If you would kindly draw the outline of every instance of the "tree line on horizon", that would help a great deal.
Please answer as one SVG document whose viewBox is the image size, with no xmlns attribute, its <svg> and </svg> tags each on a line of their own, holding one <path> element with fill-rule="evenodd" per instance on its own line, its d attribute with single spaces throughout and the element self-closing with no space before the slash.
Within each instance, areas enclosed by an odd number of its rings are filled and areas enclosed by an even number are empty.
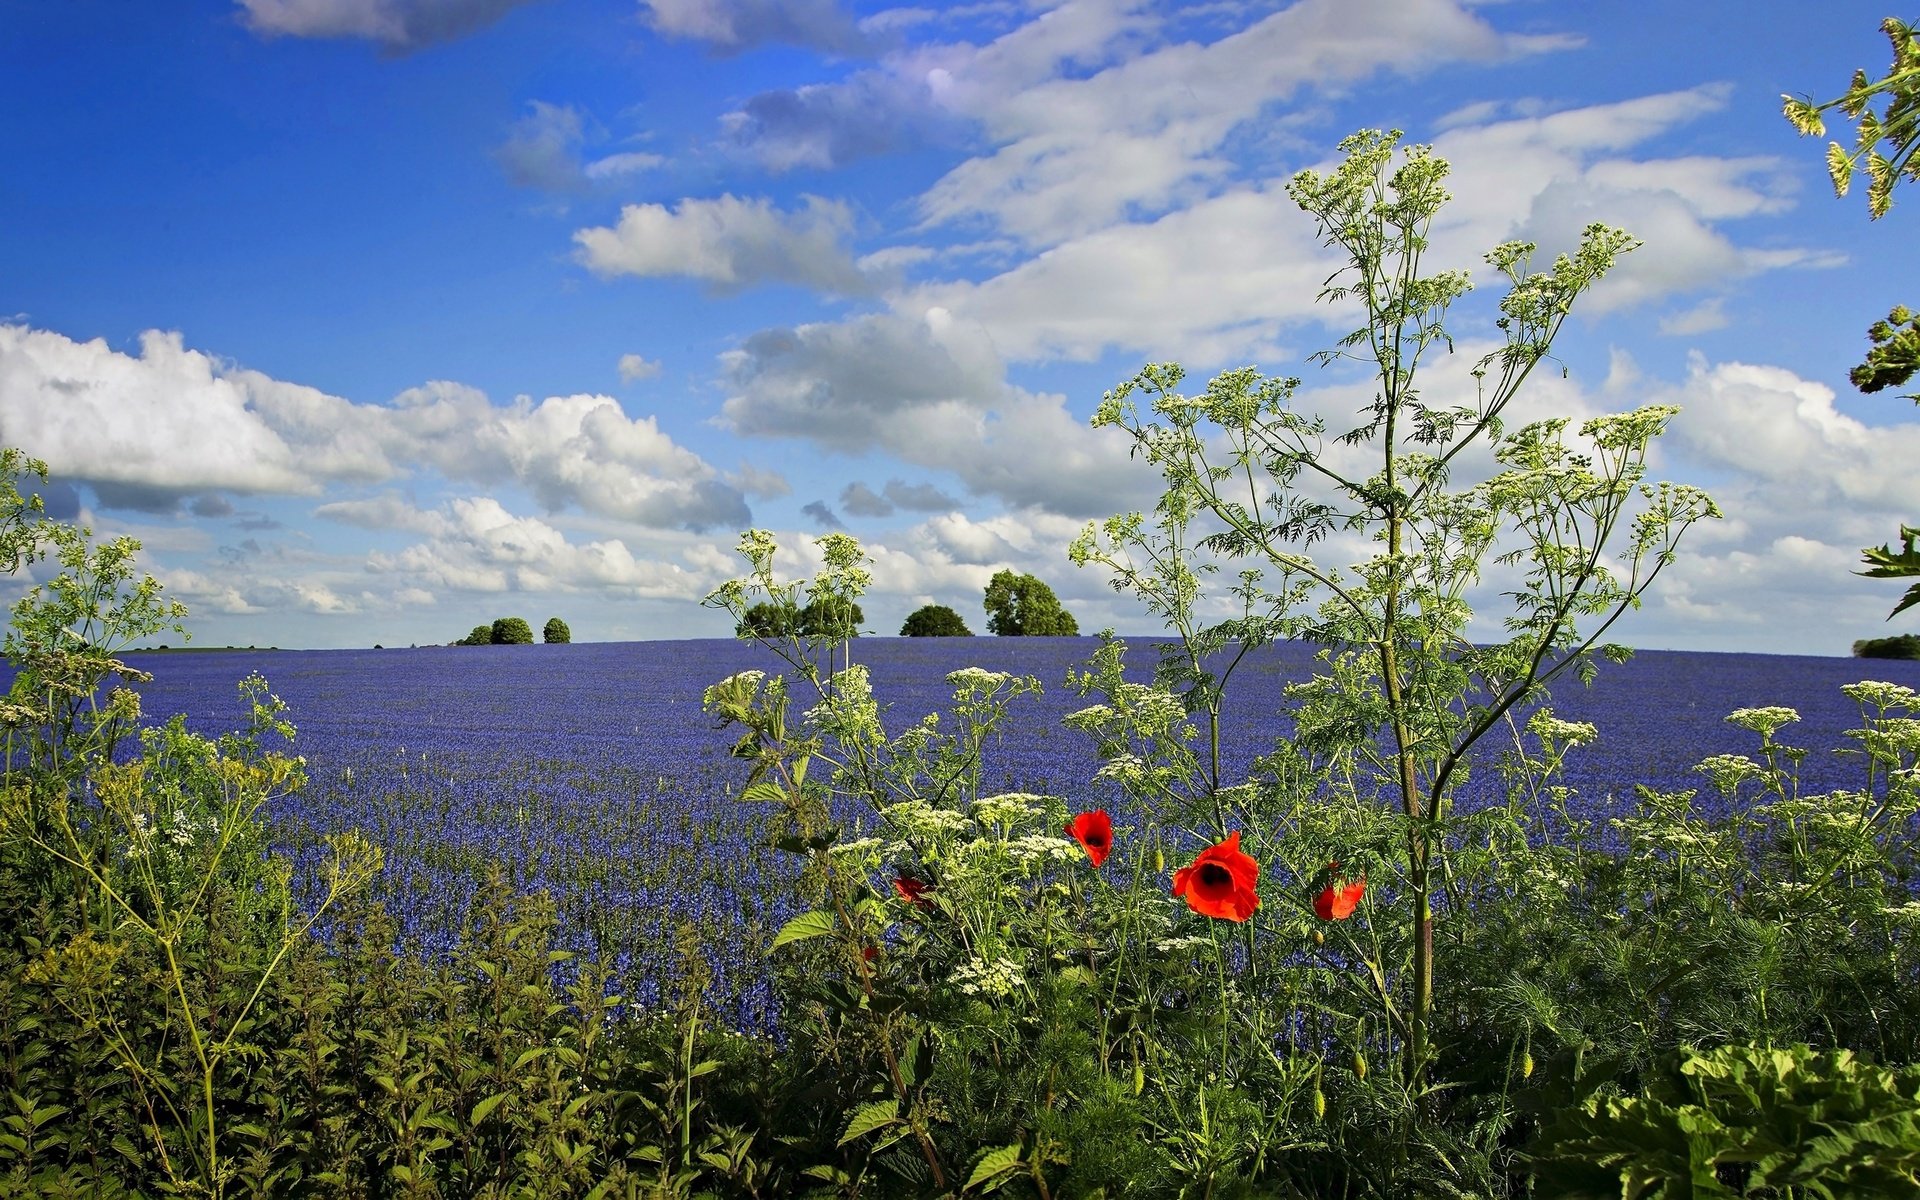
<svg viewBox="0 0 1920 1200">
<path fill-rule="evenodd" d="M 1079 636 L 1079 625 L 1048 584 L 1033 575 L 1004 569 L 993 575 L 984 592 L 982 606 L 988 615 L 987 628 L 995 636 Z M 736 635 L 743 637 L 857 637 L 865 615 L 857 603 L 818 597 L 803 606 L 766 601 L 749 607 L 736 624 Z M 909 615 L 900 630 L 900 637 L 974 637 L 961 615 L 948 605 L 926 604 Z"/>
<path fill-rule="evenodd" d="M 492 623 L 474 626 L 470 633 L 451 644 L 467 646 L 488 645 L 532 645 L 534 640 L 531 625 L 522 617 L 505 617 L 495 619 Z M 543 628 L 542 641 L 548 644 L 567 644 L 572 640 L 567 623 L 557 616 L 549 619 Z"/>
</svg>

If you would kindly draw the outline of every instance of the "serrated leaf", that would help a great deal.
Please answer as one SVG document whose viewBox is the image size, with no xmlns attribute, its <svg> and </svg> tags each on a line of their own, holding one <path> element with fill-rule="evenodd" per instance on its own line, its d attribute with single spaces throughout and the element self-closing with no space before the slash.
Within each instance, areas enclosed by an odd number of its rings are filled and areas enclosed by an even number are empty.
<svg viewBox="0 0 1920 1200">
<path fill-rule="evenodd" d="M 484 1098 L 473 1107 L 470 1116 L 470 1124 L 476 1126 L 480 1124 L 508 1098 L 508 1093 L 498 1093 Z"/>
<path fill-rule="evenodd" d="M 1022 1143 L 1016 1143 L 986 1152 L 976 1164 L 965 1186 L 966 1190 L 978 1187 L 990 1180 L 1004 1181 L 1003 1177 L 1008 1176 L 1021 1165 Z"/>
<path fill-rule="evenodd" d="M 865 1105 L 855 1113 L 836 1144 L 842 1146 L 864 1135 L 894 1123 L 898 1120 L 898 1099 L 887 1099 Z"/>
<path fill-rule="evenodd" d="M 787 922 L 772 941 L 770 950 L 778 948 L 789 943 L 801 941 L 831 933 L 834 927 L 831 915 L 823 911 L 815 910 L 796 916 Z"/>
<path fill-rule="evenodd" d="M 511 1070 L 517 1072 L 547 1053 L 548 1047 L 534 1047 L 522 1052 L 516 1059 Z"/>
<path fill-rule="evenodd" d="M 786 792 L 776 783 L 764 780 L 744 788 L 740 798 L 744 802 L 782 804 L 786 798 Z"/>
</svg>

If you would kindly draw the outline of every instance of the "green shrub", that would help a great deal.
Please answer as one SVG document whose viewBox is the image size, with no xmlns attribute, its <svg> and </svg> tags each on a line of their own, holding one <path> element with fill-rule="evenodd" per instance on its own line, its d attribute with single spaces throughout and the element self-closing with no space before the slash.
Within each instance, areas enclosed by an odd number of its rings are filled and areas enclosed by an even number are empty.
<svg viewBox="0 0 1920 1200">
<path fill-rule="evenodd" d="M 1870 658 L 1920 660 L 1920 635 L 1907 634 L 1882 638 L 1858 640 L 1852 644 L 1853 656 Z"/>
<path fill-rule="evenodd" d="M 971 637 L 972 633 L 958 613 L 948 606 L 929 604 L 916 610 L 907 617 L 900 631 L 900 636 L 915 637 Z"/>
<path fill-rule="evenodd" d="M 530 624 L 523 618 L 513 617 L 495 619 L 488 634 L 491 644 L 500 645 L 532 645 L 534 640 Z"/>
<path fill-rule="evenodd" d="M 1912 1197 L 1920 1187 L 1920 1064 L 1893 1069 L 1866 1064 L 1847 1050 L 1814 1051 L 1805 1045 L 1777 1048 L 1735 1045 L 1702 1052 L 1686 1047 L 1665 1058 L 1641 1095 L 1593 1095 L 1553 1120 L 1532 1157 L 1538 1165 L 1536 1184 L 1542 1194 L 1574 1200 L 1636 1196 L 1656 1200 L 1711 1196 L 1806 1196 L 1837 1200 L 1890 1200 Z"/>
</svg>

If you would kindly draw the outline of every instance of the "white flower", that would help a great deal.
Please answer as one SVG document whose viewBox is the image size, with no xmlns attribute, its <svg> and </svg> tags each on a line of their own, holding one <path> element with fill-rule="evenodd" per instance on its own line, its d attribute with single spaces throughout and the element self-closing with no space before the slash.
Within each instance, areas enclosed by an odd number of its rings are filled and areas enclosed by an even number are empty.
<svg viewBox="0 0 1920 1200">
<path fill-rule="evenodd" d="M 976 666 L 969 666 L 949 673 L 946 677 L 946 682 L 955 686 L 974 686 L 986 688 L 996 687 L 1005 683 L 1013 677 L 1009 674 L 1002 672 L 992 672 Z"/>
<path fill-rule="evenodd" d="M 1781 705 L 1738 709 L 1729 715 L 1725 721 L 1768 737 L 1781 726 L 1801 719 L 1796 710 Z"/>
<path fill-rule="evenodd" d="M 1013 792 L 975 799 L 970 810 L 973 819 L 982 824 L 997 824 L 1011 827 L 1039 811 L 1045 802 L 1045 798 L 1031 793 Z"/>
<path fill-rule="evenodd" d="M 1581 746 L 1598 738 L 1598 729 L 1591 723 L 1566 721 L 1554 716 L 1550 709 L 1542 708 L 1533 713 L 1527 722 L 1526 729 L 1542 740 L 1562 742 L 1572 746 Z"/>
<path fill-rule="evenodd" d="M 1079 856 L 1077 844 L 1065 838 L 1040 834 L 1029 834 L 1010 842 L 1007 848 L 1011 857 L 1022 863 L 1037 863 L 1049 860 L 1066 861 Z"/>
<path fill-rule="evenodd" d="M 1022 974 L 1018 963 L 1009 958 L 997 957 L 989 960 L 975 957 L 955 970 L 951 978 L 954 984 L 964 993 L 1000 997 L 1008 996 L 1019 987 L 1022 981 Z"/>
<path fill-rule="evenodd" d="M 1883 708 L 1920 708 L 1920 695 L 1911 688 L 1893 683 L 1874 681 L 1862 681 L 1840 687 L 1842 692 L 1859 703 Z"/>
</svg>

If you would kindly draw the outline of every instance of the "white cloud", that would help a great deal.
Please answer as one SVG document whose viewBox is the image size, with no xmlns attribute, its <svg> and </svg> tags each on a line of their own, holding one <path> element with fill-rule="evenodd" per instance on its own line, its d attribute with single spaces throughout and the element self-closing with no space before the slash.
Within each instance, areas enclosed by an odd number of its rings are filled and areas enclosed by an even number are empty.
<svg viewBox="0 0 1920 1200">
<path fill-rule="evenodd" d="M 346 402 L 249 372 L 235 372 L 205 354 L 185 349 L 179 334 L 150 331 L 141 337 L 138 357 L 111 350 L 102 338 L 80 343 L 53 332 L 0 324 L 0 439 L 26 447 L 65 477 L 176 493 L 217 490 L 247 493 L 311 494 L 326 480 L 378 480 L 394 472 L 379 447 L 341 427 L 336 441 L 320 414 Z"/>
<path fill-rule="evenodd" d="M 941 66 L 947 83 L 938 90 L 944 104 L 979 117 L 997 150 L 956 167 L 922 198 L 923 215 L 932 223 L 984 217 L 1031 244 L 1050 244 L 1106 226 L 1131 214 L 1152 213 L 1185 202 L 1232 176 L 1236 167 L 1220 152 L 1235 129 L 1257 118 L 1273 121 L 1271 107 L 1309 87 L 1340 88 L 1385 71 L 1414 75 L 1451 61 L 1492 61 L 1566 45 L 1566 39 L 1504 36 L 1463 5 L 1447 0 L 1303 0 L 1209 44 L 1183 43 L 1136 54 L 1137 41 L 1153 24 L 1137 3 L 1063 5 L 984 50 Z M 1099 61 L 1109 55 L 1122 60 L 1085 78 L 1055 77 L 1062 58 Z"/>
<path fill-rule="evenodd" d="M 662 364 L 657 361 L 651 361 L 638 354 L 629 353 L 621 356 L 618 362 L 619 375 L 624 384 L 655 377 L 661 372 Z"/>
<path fill-rule="evenodd" d="M 239 0 L 250 28 L 261 35 L 312 38 L 361 38 L 380 42 L 392 51 L 403 52 L 454 39 L 485 27 L 528 0 Z"/>
<path fill-rule="evenodd" d="M 1082 516 L 1107 514 L 1139 498 L 1141 473 L 1131 471 L 1121 438 L 1094 430 L 1068 411 L 1064 397 L 1034 393 L 1009 385 L 986 329 L 935 307 L 916 320 L 890 314 L 760 332 L 722 358 L 729 393 L 721 416 L 736 432 L 752 435 L 798 437 L 847 454 L 879 449 L 929 469 L 950 471 L 976 493 L 994 495 L 1011 504 L 1041 506 Z"/>
<path fill-rule="evenodd" d="M 1692 356 L 1687 379 L 1663 397 L 1683 407 L 1684 417 L 1674 428 L 1690 451 L 1716 464 L 1737 469 L 1775 497 L 1773 506 L 1802 519 L 1837 509 L 1865 509 L 1893 517 L 1920 513 L 1920 472 L 1912 468 L 1920 459 L 1920 421 L 1870 426 L 1836 409 L 1832 389 L 1781 368 L 1732 362 L 1710 365 L 1698 354 Z"/>
<path fill-rule="evenodd" d="M 514 185 L 559 192 L 577 192 L 599 182 L 617 179 L 656 167 L 667 161 L 661 155 L 634 151 L 620 152 L 589 160 L 583 159 L 583 147 L 603 137 L 597 130 L 589 132 L 584 114 L 576 107 L 532 100 L 528 114 L 509 127 L 507 138 L 492 154 Z"/>
<path fill-rule="evenodd" d="M 1724 297 L 1714 297 L 1681 312 L 1675 313 L 1661 319 L 1658 325 L 1659 333 L 1669 336 L 1688 336 L 1714 331 L 1727 327 L 1729 320 L 1724 310 Z"/>
<path fill-rule="evenodd" d="M 429 534 L 429 539 L 394 553 L 377 552 L 367 555 L 366 569 L 377 575 L 393 575 L 410 586 L 482 593 L 608 591 L 637 596 L 697 599 L 712 587 L 707 579 L 672 562 L 636 555 L 624 540 L 612 538 L 581 544 L 572 543 L 560 529 L 537 518 L 516 516 L 491 497 L 454 499 L 439 510 L 420 513 L 409 525 Z"/>
<path fill-rule="evenodd" d="M 625 205 L 616 226 L 585 228 L 574 233 L 578 260 L 601 276 L 686 277 L 705 281 L 726 292 L 764 283 L 791 283 L 839 293 L 866 294 L 873 284 L 859 269 L 845 245 L 855 225 L 852 210 L 842 203 L 806 196 L 799 211 L 783 213 L 765 199 L 748 200 L 726 195 L 714 200 L 685 199 L 673 210 L 658 204 Z"/>
<path fill-rule="evenodd" d="M 811 47 L 831 54 L 865 54 L 873 48 L 870 38 L 837 0 L 641 0 L 654 29 L 669 36 L 702 40 L 719 53 L 736 53 L 762 45 L 777 43 Z"/>
<path fill-rule="evenodd" d="M 743 499 L 710 465 L 663 433 L 654 417 L 629 418 L 616 400 L 599 394 L 547 398 L 536 405 L 525 396 L 504 407 L 492 405 L 481 392 L 451 384 L 432 384 L 399 394 L 387 418 L 412 460 L 431 465 L 450 480 L 489 484 L 513 481 L 527 488 L 550 513 L 575 505 L 585 511 L 659 527 L 739 527 L 750 518 Z"/>
<path fill-rule="evenodd" d="M 119 506 L 167 511 L 199 492 L 310 495 L 333 483 L 384 483 L 431 467 L 447 479 L 492 484 L 514 482 L 526 487 L 552 512 L 568 507 L 661 527 L 739 526 L 749 518 L 741 495 L 697 455 L 674 442 L 651 416 L 632 418 L 609 396 L 580 395 L 495 405 L 479 391 L 443 382 L 407 390 L 388 405 L 361 404 L 228 364 L 184 347 L 179 334 L 148 332 L 137 357 L 111 350 L 101 339 L 79 344 L 56 333 L 0 324 L 0 439 L 27 447 L 63 477 L 88 483 Z"/>
</svg>

